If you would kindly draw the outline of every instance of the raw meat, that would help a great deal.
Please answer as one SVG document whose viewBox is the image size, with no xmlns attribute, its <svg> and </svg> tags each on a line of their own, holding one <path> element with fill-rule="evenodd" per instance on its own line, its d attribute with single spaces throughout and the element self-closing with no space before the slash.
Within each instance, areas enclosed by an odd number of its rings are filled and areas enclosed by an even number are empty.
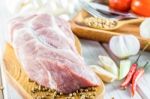
<svg viewBox="0 0 150 99">
<path fill-rule="evenodd" d="M 99 86 L 100 84 L 99 78 L 96 75 L 93 71 L 86 66 L 82 58 L 78 53 L 75 46 L 75 41 L 73 33 L 71 32 L 69 24 L 63 20 L 57 17 L 54 17 L 50 15 L 46 14 L 36 14 L 30 16 L 18 17 L 12 20 L 10 24 L 9 35 L 10 33 L 10 41 L 15 50 L 17 57 L 22 64 L 22 65 L 30 79 L 36 82 L 40 85 L 53 89 L 57 90 L 59 92 L 65 93 L 69 93 L 81 88 L 93 86 Z"/>
</svg>

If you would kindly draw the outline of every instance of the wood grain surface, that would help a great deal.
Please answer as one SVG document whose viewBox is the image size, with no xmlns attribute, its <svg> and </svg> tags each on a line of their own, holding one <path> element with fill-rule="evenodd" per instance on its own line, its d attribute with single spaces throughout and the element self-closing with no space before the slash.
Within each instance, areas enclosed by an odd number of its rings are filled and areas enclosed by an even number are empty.
<svg viewBox="0 0 150 99">
<path fill-rule="evenodd" d="M 136 24 L 128 24 L 123 26 L 116 30 L 112 31 L 108 31 L 97 29 L 91 28 L 84 25 L 83 26 L 83 21 L 86 17 L 91 16 L 88 13 L 83 10 L 84 11 L 82 11 L 70 22 L 72 29 L 73 32 L 78 36 L 85 39 L 89 39 L 98 41 L 108 43 L 110 39 L 112 36 L 121 35 L 125 35 L 130 34 L 134 35 L 139 39 L 141 46 L 142 49 L 149 41 L 150 43 L 150 39 L 145 38 L 141 37 L 139 31 L 139 27 L 140 23 Z M 150 51 L 150 47 L 148 48 L 146 49 Z"/>
</svg>

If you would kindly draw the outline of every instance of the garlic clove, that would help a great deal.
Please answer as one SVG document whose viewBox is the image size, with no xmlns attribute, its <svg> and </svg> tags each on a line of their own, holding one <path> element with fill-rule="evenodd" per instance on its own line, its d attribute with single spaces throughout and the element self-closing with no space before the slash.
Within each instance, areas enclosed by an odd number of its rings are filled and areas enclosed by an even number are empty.
<svg viewBox="0 0 150 99">
<path fill-rule="evenodd" d="M 135 36 L 131 35 L 122 35 L 120 36 L 114 36 L 110 39 L 109 44 L 110 49 L 114 55 L 120 58 L 124 58 L 128 57 L 132 55 L 135 55 L 139 52 L 140 48 L 140 44 L 138 40 Z"/>
<path fill-rule="evenodd" d="M 99 66 L 95 65 L 91 65 L 90 68 L 100 77 L 103 81 L 108 83 L 112 82 L 117 79 L 115 75 L 114 75 L 110 72 L 106 70 Z"/>
<path fill-rule="evenodd" d="M 140 27 L 140 35 L 145 38 L 150 38 L 150 18 L 145 19 L 141 24 Z"/>
<path fill-rule="evenodd" d="M 99 56 L 99 61 L 98 62 L 100 66 L 101 66 L 106 70 L 112 73 L 113 74 L 118 78 L 118 68 L 114 61 L 109 57 L 107 56 Z"/>
<path fill-rule="evenodd" d="M 124 78 L 125 78 L 129 71 L 130 70 L 131 62 L 130 60 L 121 60 L 120 62 L 119 75 L 119 80 L 123 79 Z"/>
</svg>

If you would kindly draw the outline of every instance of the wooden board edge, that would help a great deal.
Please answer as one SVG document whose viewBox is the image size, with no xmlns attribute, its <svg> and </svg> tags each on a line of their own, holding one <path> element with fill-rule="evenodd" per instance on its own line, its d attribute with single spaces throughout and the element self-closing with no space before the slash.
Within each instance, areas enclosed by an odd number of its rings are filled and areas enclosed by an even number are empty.
<svg viewBox="0 0 150 99">
<path fill-rule="evenodd" d="M 76 46 L 78 51 L 81 56 L 82 54 L 82 50 L 80 41 L 77 36 L 73 36 L 75 37 L 75 46 Z"/>
<path fill-rule="evenodd" d="M 5 67 L 5 63 L 3 62 L 2 65 L 4 68 L 3 68 L 3 71 L 4 71 L 4 76 L 5 76 L 7 82 L 8 81 L 11 85 L 14 85 L 12 86 L 14 89 L 17 90 L 18 93 L 23 97 L 23 99 L 32 99 L 31 95 L 28 94 L 21 86 L 21 85 L 17 83 L 17 81 L 15 79 L 13 79 L 13 77 L 7 71 Z M 4 61 L 4 60 L 3 60 Z"/>
<path fill-rule="evenodd" d="M 105 86 L 102 80 L 100 78 L 101 86 L 102 88 L 100 89 L 102 89 L 101 94 L 97 95 L 96 99 L 104 99 L 105 89 L 106 91 Z"/>
<path fill-rule="evenodd" d="M 13 80 L 13 78 L 8 72 L 6 69 L 4 57 L 5 54 L 2 55 L 1 63 L 3 75 L 4 80 L 3 78 L 4 81 L 5 79 L 5 87 L 6 85 L 7 87 L 6 82 L 9 82 L 10 85 L 14 85 L 12 87 L 23 97 L 25 97 L 22 99 L 32 99 L 31 95 L 28 94 L 21 86 L 21 84 L 20 86 L 14 78 Z M 7 41 L 4 47 L 4 54 L 5 52 L 7 43 L 8 44 L 9 44 Z M 7 94 L 7 96 L 4 97 L 7 97 L 7 99 L 8 99 L 8 96 L 9 93 L 5 93 Z"/>
</svg>

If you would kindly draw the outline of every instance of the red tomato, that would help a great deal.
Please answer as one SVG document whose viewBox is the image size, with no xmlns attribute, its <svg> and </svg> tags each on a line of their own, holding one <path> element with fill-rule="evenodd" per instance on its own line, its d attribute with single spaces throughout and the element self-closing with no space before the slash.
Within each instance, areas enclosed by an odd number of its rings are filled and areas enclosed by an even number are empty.
<svg viewBox="0 0 150 99">
<path fill-rule="evenodd" d="M 149 17 L 150 17 L 150 0 L 133 0 L 131 6 L 131 10 L 135 13 L 142 16 Z"/>
<path fill-rule="evenodd" d="M 131 0 L 109 0 L 109 4 L 110 8 L 111 8 L 118 11 L 125 12 L 126 12 L 130 10 Z"/>
</svg>

